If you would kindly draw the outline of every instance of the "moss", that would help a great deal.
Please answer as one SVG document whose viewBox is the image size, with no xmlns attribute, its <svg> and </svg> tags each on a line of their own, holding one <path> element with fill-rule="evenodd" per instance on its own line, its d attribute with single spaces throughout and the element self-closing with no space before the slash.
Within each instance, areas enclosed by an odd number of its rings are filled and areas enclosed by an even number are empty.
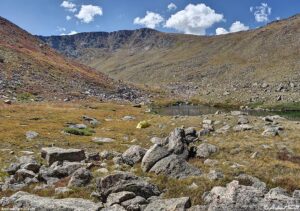
<svg viewBox="0 0 300 211">
<path fill-rule="evenodd" d="M 65 127 L 64 132 L 75 135 L 82 136 L 92 136 L 95 131 L 89 128 L 82 129 L 72 128 L 66 128 Z"/>
</svg>

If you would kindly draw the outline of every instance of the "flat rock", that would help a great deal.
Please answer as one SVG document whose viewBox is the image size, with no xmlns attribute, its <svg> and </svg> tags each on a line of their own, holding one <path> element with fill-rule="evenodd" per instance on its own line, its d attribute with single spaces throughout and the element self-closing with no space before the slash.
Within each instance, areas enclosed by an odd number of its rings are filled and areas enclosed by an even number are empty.
<svg viewBox="0 0 300 211">
<path fill-rule="evenodd" d="M 27 131 L 26 134 L 26 138 L 27 140 L 31 140 L 35 138 L 39 135 L 37 132 L 33 131 Z"/>
<path fill-rule="evenodd" d="M 122 192 L 115 193 L 111 193 L 107 198 L 106 205 L 111 206 L 115 204 L 120 204 L 125 201 L 131 199 L 133 199 L 136 195 L 132 192 L 124 191 L 120 191 Z"/>
<path fill-rule="evenodd" d="M 115 139 L 102 137 L 96 137 L 92 138 L 92 141 L 96 143 L 111 143 L 117 141 Z"/>
<path fill-rule="evenodd" d="M 84 160 L 86 158 L 84 150 L 80 149 L 66 149 L 55 147 L 48 147 L 46 148 L 42 148 L 41 152 L 41 156 L 47 161 L 48 165 L 50 165 L 55 162 L 58 161 L 66 161 L 75 162 Z"/>
<path fill-rule="evenodd" d="M 191 203 L 189 197 L 183 197 L 181 198 L 163 199 L 161 199 L 155 200 L 148 205 L 144 211 L 158 211 L 160 210 L 171 211 L 175 210 L 182 211 L 190 207 L 191 207 Z"/>
<path fill-rule="evenodd" d="M 91 201 L 79 198 L 75 198 L 55 199 L 46 197 L 42 197 L 24 192 L 20 191 L 7 198 L 2 198 L 0 202 L 0 205 L 5 206 L 12 206 L 15 208 L 27 209 L 34 210 L 57 210 L 80 211 L 87 211 L 85 210 L 93 211 L 97 211 L 104 207 L 102 203 L 97 203 L 97 204 Z"/>
</svg>

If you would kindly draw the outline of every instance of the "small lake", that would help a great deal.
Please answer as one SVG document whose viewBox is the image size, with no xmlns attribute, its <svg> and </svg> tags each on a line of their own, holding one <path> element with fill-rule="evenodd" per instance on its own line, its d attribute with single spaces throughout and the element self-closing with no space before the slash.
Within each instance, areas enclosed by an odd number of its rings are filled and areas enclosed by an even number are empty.
<svg viewBox="0 0 300 211">
<path fill-rule="evenodd" d="M 195 105 L 181 104 L 179 105 L 172 105 L 164 107 L 157 107 L 152 108 L 152 112 L 158 114 L 166 116 L 195 116 L 209 114 L 213 114 L 217 112 L 217 111 L 226 112 L 237 110 L 238 109 L 222 108 L 205 105 Z M 296 121 L 300 121 L 300 111 L 274 111 L 248 110 L 247 113 L 254 116 L 262 116 L 275 115 L 279 115 L 288 119 Z"/>
</svg>

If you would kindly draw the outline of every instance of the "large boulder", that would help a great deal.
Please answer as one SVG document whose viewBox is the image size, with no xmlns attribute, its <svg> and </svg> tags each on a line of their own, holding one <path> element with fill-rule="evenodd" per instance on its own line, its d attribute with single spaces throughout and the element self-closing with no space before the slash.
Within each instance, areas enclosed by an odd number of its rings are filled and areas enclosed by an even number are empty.
<svg viewBox="0 0 300 211">
<path fill-rule="evenodd" d="M 93 211 L 97 211 L 104 207 L 102 203 L 95 203 L 91 201 L 79 198 L 75 198 L 55 199 L 46 197 L 42 197 L 23 192 L 20 191 L 7 198 L 2 198 L 0 201 L 0 207 L 6 207 L 21 208 L 22 210 L 26 209 L 31 210 L 49 210 L 72 211 L 84 211 L 88 210 Z"/>
<path fill-rule="evenodd" d="M 111 174 L 103 178 L 97 178 L 96 185 L 97 183 L 97 190 L 100 196 L 103 201 L 106 201 L 107 197 L 112 193 L 117 193 L 123 191 L 133 192 L 134 193 L 138 196 L 140 196 L 147 199 L 148 198 L 152 196 L 156 196 L 160 195 L 161 192 L 159 191 L 158 187 L 146 181 L 140 177 L 138 177 L 130 173 L 124 172 L 119 172 L 117 173 Z"/>
<path fill-rule="evenodd" d="M 211 191 L 204 194 L 203 197 L 204 202 L 207 206 L 207 210 L 211 211 L 218 210 L 244 211 L 265 210 L 298 210 L 297 206 L 299 206 L 299 198 L 296 193 L 291 196 L 282 188 L 275 188 L 266 193 L 266 189 L 262 186 L 257 186 L 258 183 L 257 178 L 252 181 L 256 181 L 256 186 L 254 183 L 250 186 L 246 185 L 242 185 L 237 181 L 235 180 L 229 183 L 228 183 L 226 187 L 214 187 Z"/>
<path fill-rule="evenodd" d="M 175 154 L 184 158 L 185 159 L 187 158 L 189 154 L 188 150 L 188 146 L 185 139 L 185 132 L 184 130 L 180 128 L 176 128 L 175 130 L 170 133 L 170 134 L 166 139 L 167 146 L 170 153 Z"/>
<path fill-rule="evenodd" d="M 46 160 L 49 166 L 50 165 L 55 162 L 58 161 L 63 161 L 78 162 L 83 160 L 86 158 L 84 150 L 80 149 L 66 149 L 55 147 L 48 147 L 46 148 L 42 148 L 41 153 L 42 158 L 46 159 Z"/>
<path fill-rule="evenodd" d="M 129 165 L 133 165 L 141 161 L 145 154 L 147 150 L 137 145 L 133 145 L 135 146 L 132 146 L 128 149 L 122 154 L 122 158 L 125 163 Z"/>
<path fill-rule="evenodd" d="M 180 179 L 192 176 L 199 176 L 203 173 L 199 169 L 193 166 L 186 161 L 184 159 L 174 154 L 162 159 L 155 164 L 150 170 L 150 172 L 154 172 L 157 174 L 162 174 L 175 178 Z"/>
<path fill-rule="evenodd" d="M 20 157 L 19 157 L 16 163 L 12 163 L 5 171 L 9 174 L 12 175 L 16 173 L 19 169 L 24 169 L 35 172 L 36 173 L 38 172 L 40 168 L 40 164 L 37 161 L 33 156 L 22 156 Z"/>
<path fill-rule="evenodd" d="M 71 177 L 71 178 L 68 184 L 69 187 L 80 187 L 85 186 L 91 181 L 92 177 L 92 175 L 90 171 L 85 168 L 79 168 L 79 169 L 75 171 Z"/>
<path fill-rule="evenodd" d="M 164 211 L 162 210 L 169 211 L 177 210 L 179 211 L 183 211 L 190 207 L 191 207 L 191 203 L 189 197 L 184 197 L 180 198 L 164 199 L 160 199 L 152 201 L 146 208 L 144 211 Z"/>
<path fill-rule="evenodd" d="M 142 160 L 142 164 L 141 165 L 143 171 L 146 172 L 150 170 L 154 164 L 163 158 L 169 155 L 170 153 L 167 149 L 166 147 L 160 146 L 156 144 L 154 144 L 146 153 Z"/>
</svg>

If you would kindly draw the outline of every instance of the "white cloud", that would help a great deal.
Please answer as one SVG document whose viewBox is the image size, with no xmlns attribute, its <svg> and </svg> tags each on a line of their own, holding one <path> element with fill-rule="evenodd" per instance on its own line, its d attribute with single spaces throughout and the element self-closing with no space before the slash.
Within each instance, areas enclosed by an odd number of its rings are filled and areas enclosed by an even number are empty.
<svg viewBox="0 0 300 211">
<path fill-rule="evenodd" d="M 75 15 L 78 19 L 85 23 L 89 23 L 93 21 L 95 16 L 100 15 L 98 16 L 102 16 L 103 15 L 103 11 L 101 7 L 97 6 L 89 5 L 82 5 L 80 10 L 78 14 Z"/>
<path fill-rule="evenodd" d="M 164 27 L 176 29 L 178 31 L 188 34 L 204 35 L 206 34 L 206 30 L 216 23 L 224 20 L 224 16 L 221 14 L 216 13 L 215 10 L 212 9 L 204 4 L 198 4 L 196 5 L 190 4 L 185 7 L 185 9 L 178 12 L 171 16 L 167 21 Z"/>
<path fill-rule="evenodd" d="M 271 12 L 272 8 L 267 5 L 269 4 L 265 3 L 261 3 L 261 5 L 260 6 L 256 6 L 254 9 L 254 7 L 250 7 L 250 12 L 253 12 L 254 14 L 255 20 L 258 22 L 265 22 L 269 21 L 269 15 L 271 15 Z"/>
<path fill-rule="evenodd" d="M 245 25 L 239 21 L 234 22 L 230 27 L 229 30 L 227 30 L 223 28 L 217 28 L 216 31 L 216 35 L 221 35 L 225 34 L 232 33 L 236 32 L 249 30 L 249 27 Z"/>
<path fill-rule="evenodd" d="M 71 16 L 67 15 L 66 18 L 67 21 L 71 20 L 73 18 Z"/>
<path fill-rule="evenodd" d="M 65 8 L 67 10 L 71 12 L 76 12 L 77 11 L 76 4 L 73 3 L 66 0 L 65 1 L 64 0 L 60 6 Z"/>
<path fill-rule="evenodd" d="M 234 22 L 231 26 L 230 29 L 229 29 L 231 33 L 242 31 L 244 31 L 249 30 L 249 26 L 244 25 L 244 24 L 239 21 Z"/>
<path fill-rule="evenodd" d="M 153 29 L 160 25 L 164 20 L 164 18 L 159 14 L 153 12 L 147 11 L 147 12 L 146 16 L 142 18 L 138 17 L 137 16 L 134 20 L 134 24 L 143 25 L 147 27 L 147 28 L 151 28 Z"/>
<path fill-rule="evenodd" d="M 68 35 L 74 35 L 78 33 L 77 31 L 72 30 L 71 32 L 67 34 L 63 33 L 62 32 L 61 36 Z"/>
<path fill-rule="evenodd" d="M 224 28 L 220 27 L 216 29 L 216 35 L 221 35 L 230 33 Z"/>
<path fill-rule="evenodd" d="M 170 3 L 167 7 L 169 11 L 176 10 L 177 8 L 177 7 L 174 3 Z"/>
</svg>

